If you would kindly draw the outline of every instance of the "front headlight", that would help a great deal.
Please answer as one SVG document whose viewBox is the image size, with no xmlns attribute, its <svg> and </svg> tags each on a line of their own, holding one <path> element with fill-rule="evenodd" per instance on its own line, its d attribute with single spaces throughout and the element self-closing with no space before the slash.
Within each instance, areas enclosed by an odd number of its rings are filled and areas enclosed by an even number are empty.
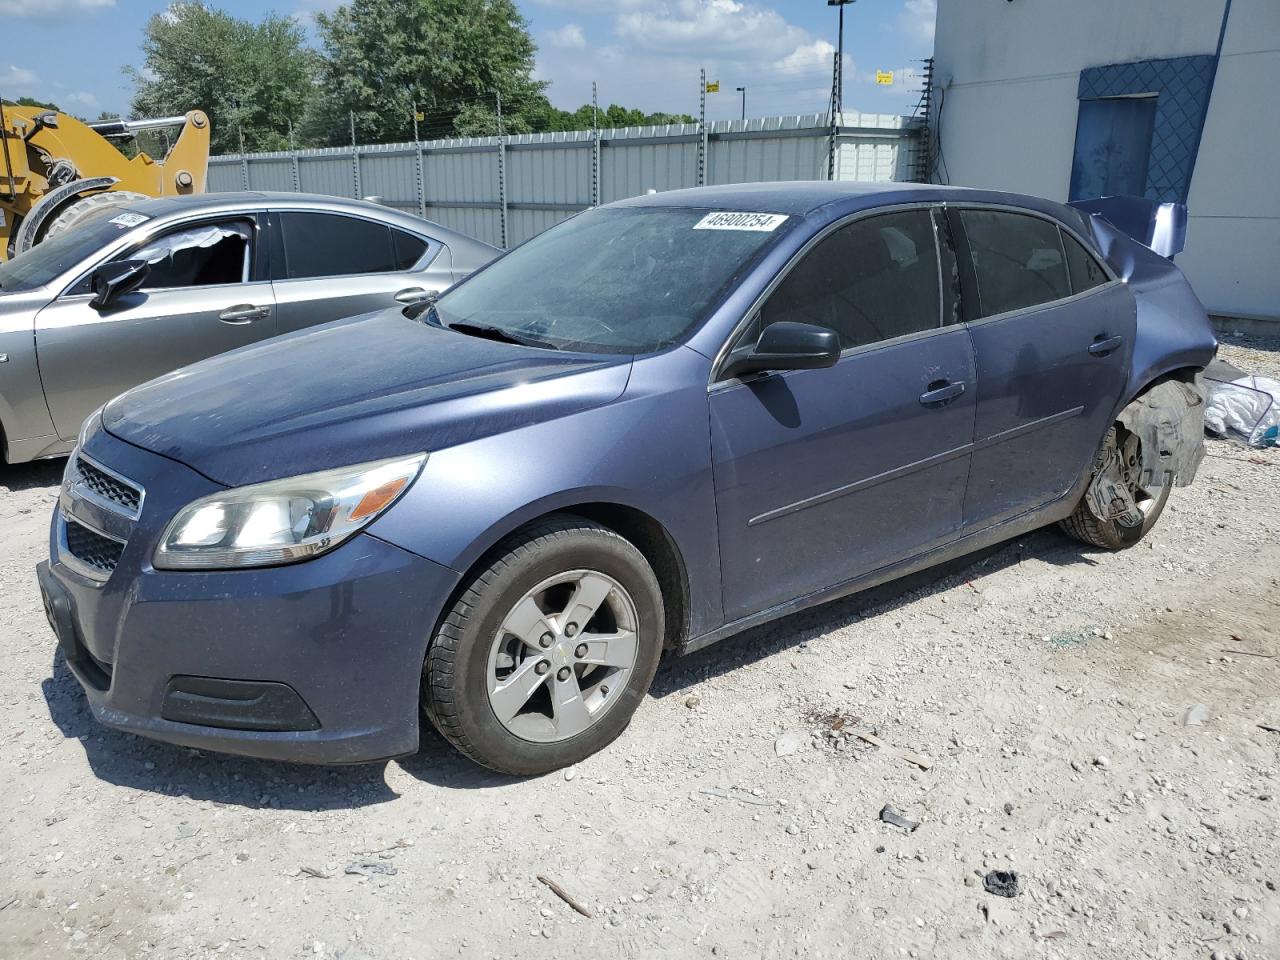
<svg viewBox="0 0 1280 960">
<path fill-rule="evenodd" d="M 153 558 L 156 569 L 207 569 L 253 567 L 297 562 L 330 551 L 360 530 L 393 504 L 417 478 L 428 455 L 422 454 L 347 467 L 228 490 L 196 500 L 182 509 L 167 527 Z"/>
</svg>

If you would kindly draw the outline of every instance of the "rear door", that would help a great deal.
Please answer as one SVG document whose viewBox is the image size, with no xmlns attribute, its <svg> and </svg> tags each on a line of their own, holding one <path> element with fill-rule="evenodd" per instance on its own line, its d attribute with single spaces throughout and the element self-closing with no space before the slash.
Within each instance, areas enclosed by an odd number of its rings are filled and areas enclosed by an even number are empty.
<svg viewBox="0 0 1280 960">
<path fill-rule="evenodd" d="M 985 527 L 1044 505 L 1064 495 L 1091 464 L 1127 380 L 1135 330 L 1135 305 L 1127 287 L 1109 275 L 1102 264 L 1069 229 L 1046 217 L 1018 210 L 952 207 L 948 218 L 959 242 L 966 313 L 977 364 L 977 402 L 975 447 L 964 511 L 966 528 Z"/>
<path fill-rule="evenodd" d="M 974 422 L 974 360 L 965 327 L 950 323 L 950 292 L 941 290 L 937 237 L 929 209 L 915 208 L 856 220 L 835 230 L 808 250 L 765 300 L 759 315 L 733 345 L 753 341 L 767 324 L 785 320 L 825 326 L 838 332 L 844 349 L 837 365 L 826 369 L 788 371 L 713 383 L 709 399 L 725 612 L 731 620 L 840 584 L 953 538 L 960 528 Z"/>
<path fill-rule="evenodd" d="M 100 310 L 92 307 L 91 275 L 84 276 L 37 315 L 36 322 L 37 358 L 50 412 L 60 438 L 74 438 L 87 414 L 126 389 L 199 360 L 275 335 L 275 303 L 267 272 L 263 225 L 255 214 L 236 214 L 202 218 L 167 227 L 111 260 L 143 259 L 151 265 L 143 287 Z"/>
<path fill-rule="evenodd" d="M 272 212 L 277 254 L 273 259 L 273 283 L 282 333 L 408 302 L 428 291 L 444 291 L 453 281 L 448 250 L 438 241 L 377 221 L 346 214 L 284 210 Z"/>
</svg>

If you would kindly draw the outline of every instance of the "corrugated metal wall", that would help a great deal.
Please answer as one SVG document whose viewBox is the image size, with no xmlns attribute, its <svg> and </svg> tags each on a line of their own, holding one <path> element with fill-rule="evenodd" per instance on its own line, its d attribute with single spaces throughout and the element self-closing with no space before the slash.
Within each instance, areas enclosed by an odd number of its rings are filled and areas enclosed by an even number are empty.
<svg viewBox="0 0 1280 960">
<path fill-rule="evenodd" d="M 704 134 L 696 124 L 487 138 L 476 138 L 210 158 L 209 191 L 263 190 L 308 192 L 349 197 L 379 196 L 384 203 L 413 212 L 490 243 L 513 246 L 586 207 L 644 193 L 707 184 L 773 180 L 827 179 L 831 127 L 829 115 L 817 114 L 712 123 Z M 842 113 L 836 139 L 836 179 L 882 181 L 906 179 L 910 173 L 917 130 L 910 119 L 895 115 Z M 700 154 L 706 145 L 705 170 L 700 174 Z"/>
</svg>

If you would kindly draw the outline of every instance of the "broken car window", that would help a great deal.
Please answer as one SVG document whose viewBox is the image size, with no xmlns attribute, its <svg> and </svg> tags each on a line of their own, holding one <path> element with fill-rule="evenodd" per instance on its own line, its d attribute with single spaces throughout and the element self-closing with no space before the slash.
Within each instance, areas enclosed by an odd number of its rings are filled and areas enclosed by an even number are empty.
<svg viewBox="0 0 1280 960">
<path fill-rule="evenodd" d="M 126 257 L 131 260 L 143 260 L 150 264 L 150 271 L 142 289 L 147 290 L 204 286 L 247 282 L 249 278 L 252 229 L 248 223 L 241 221 L 219 222 L 183 228 L 159 238 Z"/>
</svg>

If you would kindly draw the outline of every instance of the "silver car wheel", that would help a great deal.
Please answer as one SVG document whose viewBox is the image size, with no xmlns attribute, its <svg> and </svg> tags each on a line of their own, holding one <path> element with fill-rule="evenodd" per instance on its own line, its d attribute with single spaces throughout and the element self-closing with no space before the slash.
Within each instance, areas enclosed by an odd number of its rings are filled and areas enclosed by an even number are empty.
<svg viewBox="0 0 1280 960">
<path fill-rule="evenodd" d="M 488 659 L 487 686 L 490 705 L 498 721 L 513 735 L 528 741 L 548 743 L 571 739 L 599 721 L 618 699 L 630 680 L 637 656 L 638 620 L 634 600 L 616 580 L 596 570 L 570 570 L 545 579 L 525 594 L 506 615 L 493 640 Z"/>
</svg>

